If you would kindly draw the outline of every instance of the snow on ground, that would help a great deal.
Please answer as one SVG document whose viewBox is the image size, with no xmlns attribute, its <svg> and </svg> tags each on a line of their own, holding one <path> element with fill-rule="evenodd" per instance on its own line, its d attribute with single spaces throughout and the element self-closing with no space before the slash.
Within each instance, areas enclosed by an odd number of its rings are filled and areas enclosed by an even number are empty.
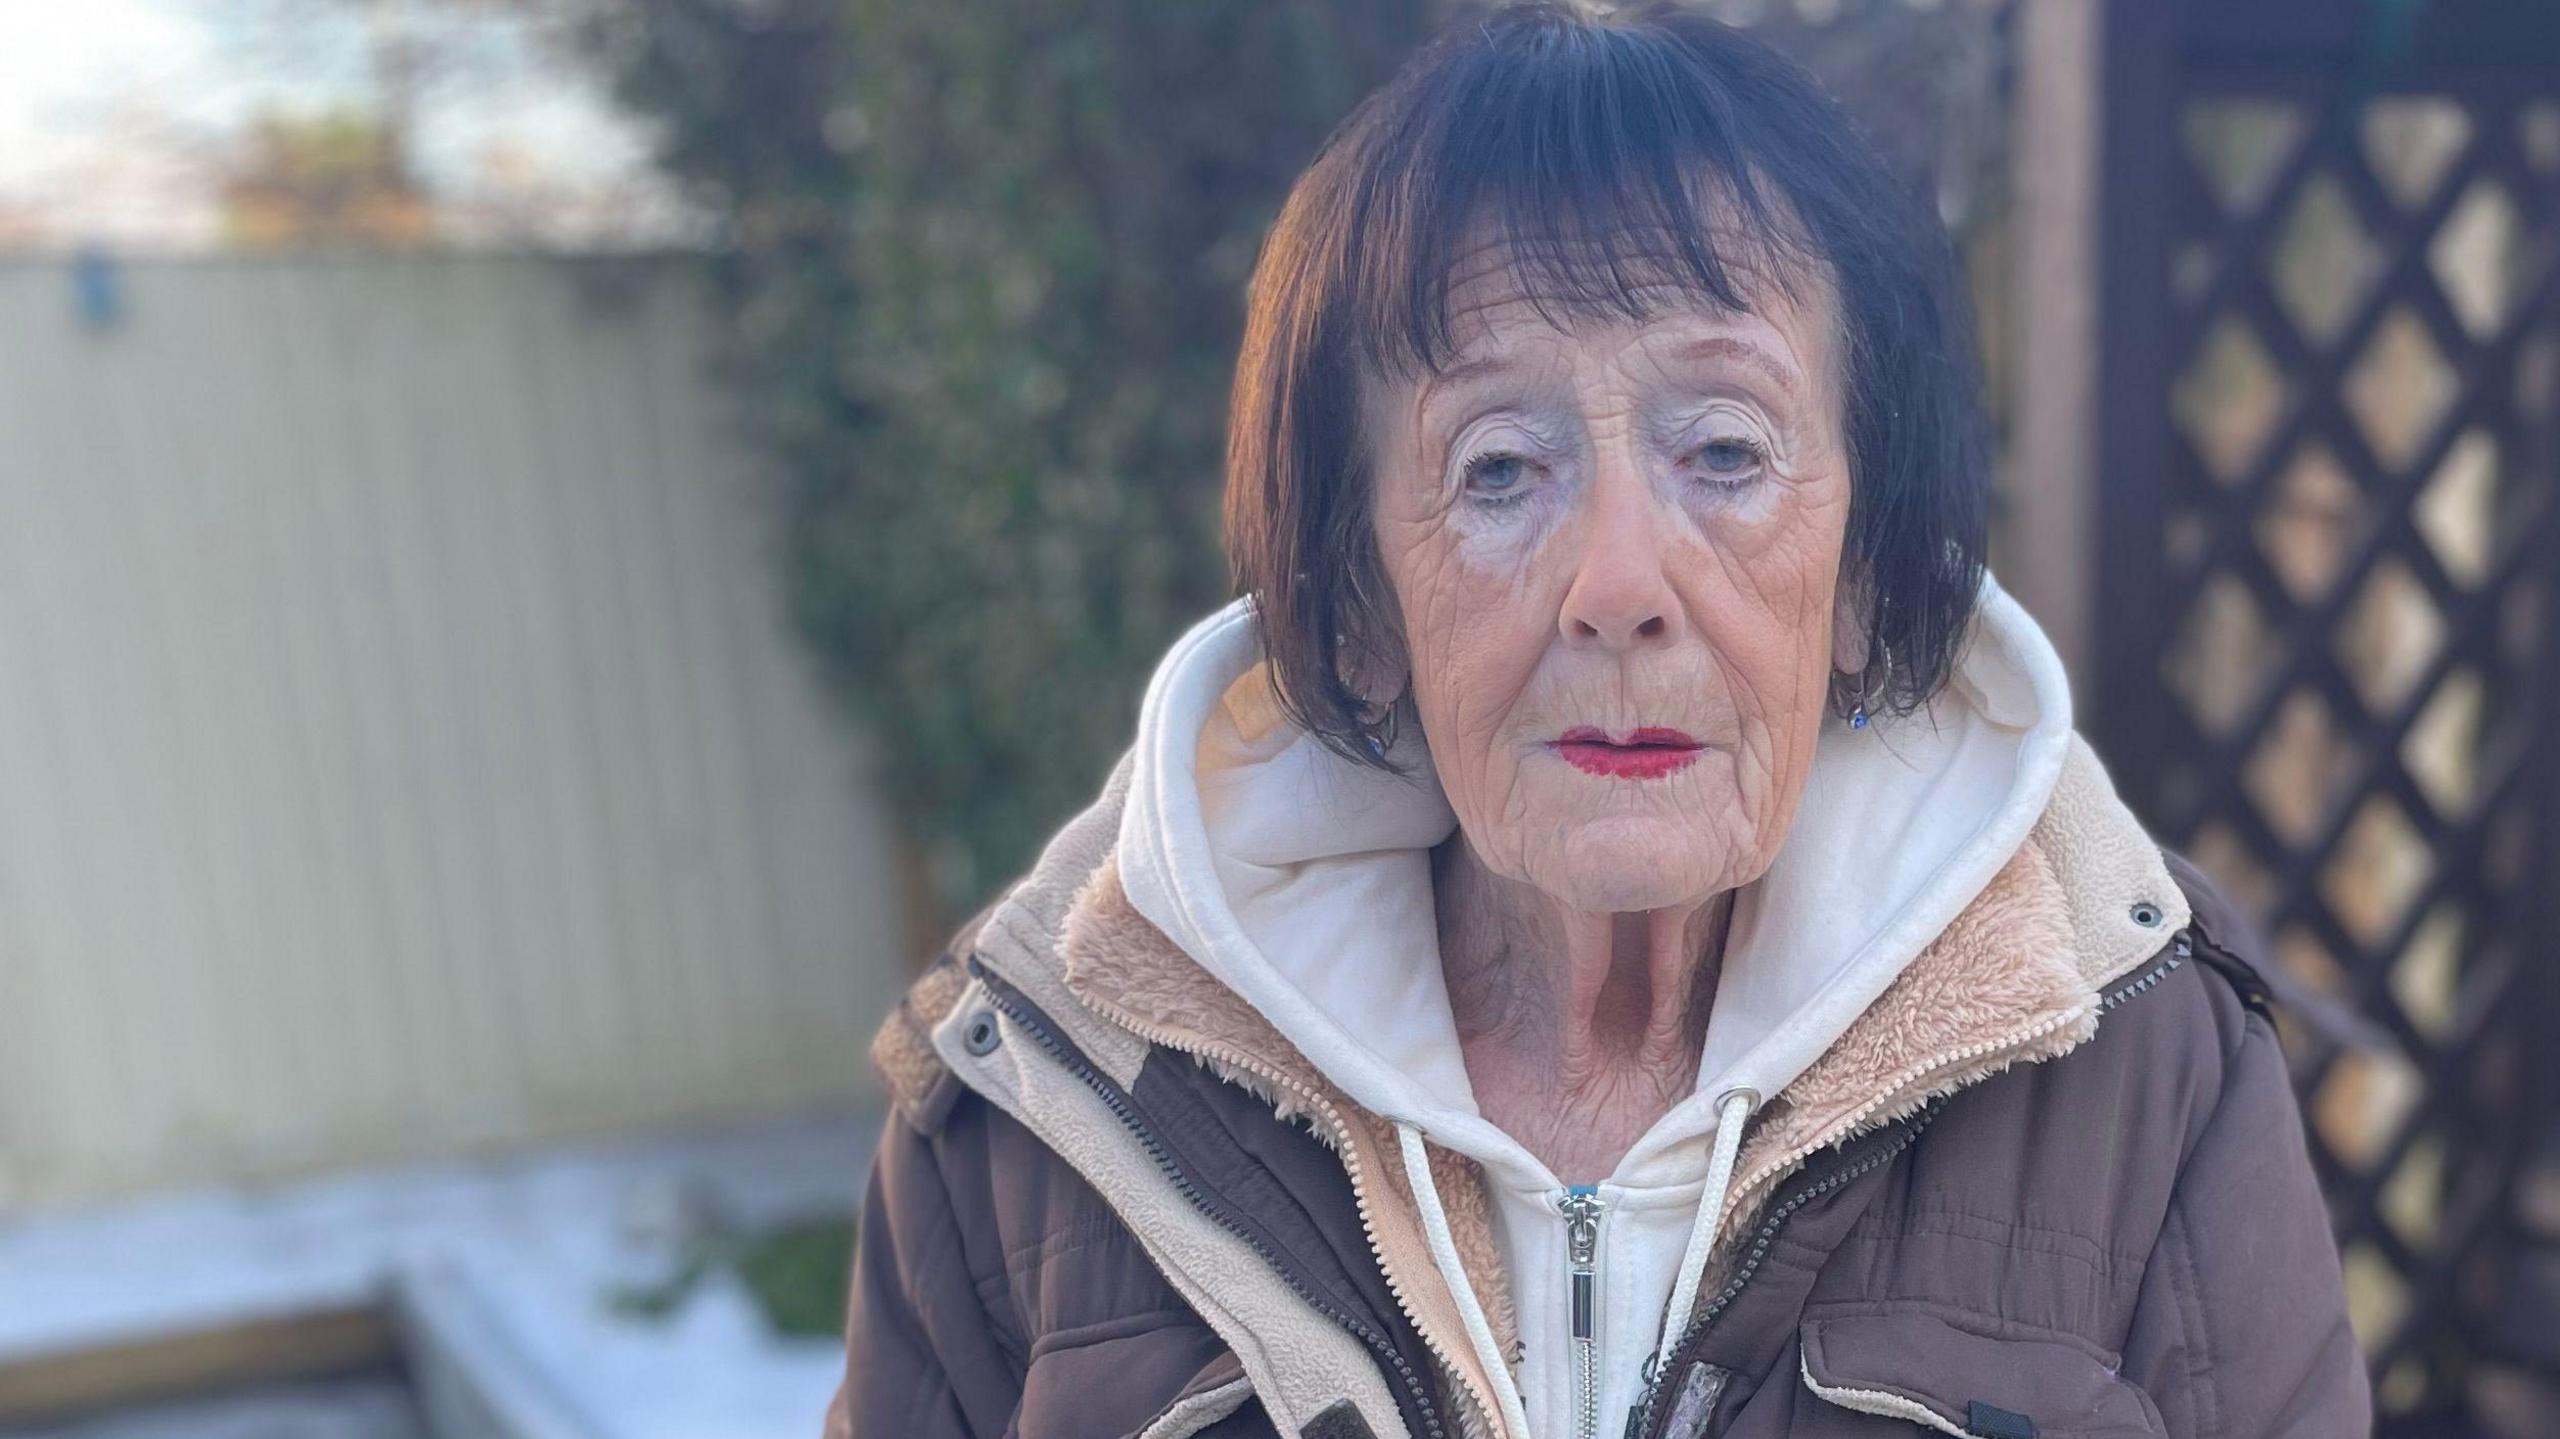
<svg viewBox="0 0 2560 1439">
<path fill-rule="evenodd" d="M 854 1212 L 877 1119 L 827 1116 L 318 1180 L 266 1189 L 232 1189 L 156 1199 L 89 1214 L 0 1225 L 0 1365 L 107 1343 L 368 1301 L 389 1301 L 420 1343 L 538 1431 L 603 1439 L 750 1439 L 813 1435 L 843 1366 L 834 1341 L 778 1339 L 730 1271 L 717 1267 L 669 1314 L 646 1318 L 616 1311 L 614 1293 L 665 1278 L 706 1225 L 743 1229 Z"/>
</svg>

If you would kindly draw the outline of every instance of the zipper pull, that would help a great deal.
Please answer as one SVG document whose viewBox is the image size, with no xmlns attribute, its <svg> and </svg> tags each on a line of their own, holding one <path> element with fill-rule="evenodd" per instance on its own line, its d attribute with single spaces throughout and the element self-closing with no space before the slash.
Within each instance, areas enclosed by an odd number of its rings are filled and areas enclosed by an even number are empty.
<svg viewBox="0 0 2560 1439">
<path fill-rule="evenodd" d="M 1567 1224 L 1570 1296 L 1570 1335 L 1577 1339 L 1593 1338 L 1597 1240 L 1602 1205 L 1592 1186 L 1578 1186 L 1568 1191 L 1559 1204 Z"/>
<path fill-rule="evenodd" d="M 1596 1330 L 1597 1252 L 1604 1205 L 1594 1185 L 1580 1185 L 1569 1188 L 1558 1204 L 1566 1223 L 1570 1304 L 1569 1327 L 1573 1375 L 1573 1425 L 1570 1439 L 1598 1439 L 1600 1345 Z"/>
</svg>

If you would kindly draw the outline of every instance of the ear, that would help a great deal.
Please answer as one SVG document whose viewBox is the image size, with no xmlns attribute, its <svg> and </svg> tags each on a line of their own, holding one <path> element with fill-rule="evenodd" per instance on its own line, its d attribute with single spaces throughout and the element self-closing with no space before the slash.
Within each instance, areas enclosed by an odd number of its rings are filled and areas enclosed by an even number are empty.
<svg viewBox="0 0 2560 1439">
<path fill-rule="evenodd" d="M 1869 593 L 1866 585 L 1844 580 L 1836 589 L 1832 629 L 1831 660 L 1834 671 L 1855 676 L 1869 663 L 1870 638 L 1868 623 L 1871 611 Z"/>
<path fill-rule="evenodd" d="M 1348 640 L 1342 648 L 1343 682 L 1373 713 L 1385 711 L 1402 697 L 1410 677 L 1410 665 L 1400 628 L 1385 625 L 1386 632 L 1372 636 L 1366 644 Z"/>
<path fill-rule="evenodd" d="M 1373 711 L 1387 709 L 1405 695 L 1405 679 L 1410 679 L 1414 669 L 1405 662 L 1405 644 L 1393 635 L 1385 635 L 1385 643 L 1344 645 L 1344 669 L 1340 682 Z"/>
<path fill-rule="evenodd" d="M 1410 680 L 1410 659 L 1404 638 L 1401 611 L 1391 586 L 1381 581 L 1376 584 L 1380 593 L 1373 630 L 1341 645 L 1344 684 L 1374 713 L 1386 711 L 1402 697 Z"/>
</svg>

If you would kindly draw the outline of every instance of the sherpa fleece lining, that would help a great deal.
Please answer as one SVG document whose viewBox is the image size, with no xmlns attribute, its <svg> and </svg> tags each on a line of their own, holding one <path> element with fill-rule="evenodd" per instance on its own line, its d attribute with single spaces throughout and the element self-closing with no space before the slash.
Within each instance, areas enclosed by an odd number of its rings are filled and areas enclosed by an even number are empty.
<svg viewBox="0 0 2560 1439">
<path fill-rule="evenodd" d="M 1456 828 L 1419 731 L 1408 729 L 1396 754 L 1420 783 L 1347 763 L 1279 714 L 1244 599 L 1205 620 L 1167 653 L 1148 689 L 1116 855 L 1131 904 L 1240 995 L 1365 1109 L 1422 1126 L 1434 1141 L 1487 1163 L 1512 1188 L 1553 1191 L 1562 1181 L 1476 1109 L 1441 974 L 1428 851 Z M 1923 713 L 1857 730 L 1828 715 L 1786 838 L 1766 874 L 1739 893 L 1695 1088 L 1624 1157 L 1612 1181 L 1640 1188 L 1678 1185 L 1702 1174 L 1718 1095 L 1739 1086 L 1775 1096 L 1813 1062 L 2012 857 L 2049 801 L 2072 737 L 2069 683 L 2044 635 L 1986 571 L 1974 631 L 1946 691 Z"/>
</svg>

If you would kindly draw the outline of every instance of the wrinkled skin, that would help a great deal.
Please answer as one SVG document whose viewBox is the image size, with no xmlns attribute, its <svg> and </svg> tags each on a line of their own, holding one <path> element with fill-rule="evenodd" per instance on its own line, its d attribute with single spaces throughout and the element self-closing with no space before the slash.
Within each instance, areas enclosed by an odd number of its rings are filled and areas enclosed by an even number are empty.
<svg viewBox="0 0 2560 1439">
<path fill-rule="evenodd" d="M 1663 289 L 1647 322 L 1576 320 L 1560 331 L 1536 314 L 1499 245 L 1465 254 L 1452 281 L 1457 357 L 1435 376 L 1370 376 L 1364 391 L 1378 551 L 1395 609 L 1392 675 L 1361 680 L 1390 694 L 1404 682 L 1460 828 L 1434 858 L 1444 965 L 1479 1106 L 1571 1184 L 1605 1179 L 1644 1130 L 1692 1089 L 1732 895 L 1768 869 L 1790 826 L 1825 716 L 1829 672 L 1863 664 L 1864 640 L 1840 572 L 1850 492 L 1833 302 L 1818 279 L 1798 286 L 1802 305 L 1766 292 L 1751 313 L 1727 314 Z M 1705 746 L 1686 767 L 1656 778 L 1597 777 L 1565 761 L 1555 743 L 1574 726 L 1677 728 Z"/>
</svg>

